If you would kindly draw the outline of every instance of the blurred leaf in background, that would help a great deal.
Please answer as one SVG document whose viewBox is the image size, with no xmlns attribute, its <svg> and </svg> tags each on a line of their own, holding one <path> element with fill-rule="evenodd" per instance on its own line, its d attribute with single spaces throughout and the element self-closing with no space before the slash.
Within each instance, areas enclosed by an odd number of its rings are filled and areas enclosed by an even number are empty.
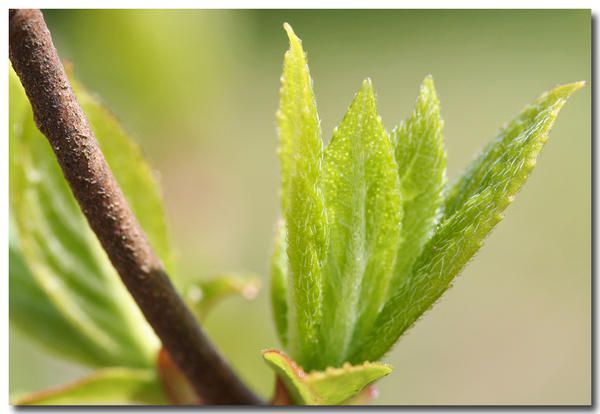
<svg viewBox="0 0 600 414">
<path fill-rule="evenodd" d="M 83 81 L 93 90 L 101 91 L 109 106 L 130 126 L 145 138 L 145 148 L 153 154 L 183 145 L 196 145 L 196 136 L 190 136 L 190 129 L 202 132 L 203 139 L 211 141 L 211 124 L 223 99 L 224 85 L 235 72 L 233 59 L 237 41 L 235 21 L 230 12 L 182 10 L 178 11 L 94 10 L 49 10 L 44 13 L 50 28 L 57 26 L 62 28 L 52 33 L 62 58 L 74 61 Z M 154 142 L 166 138 L 169 145 Z"/>
<path fill-rule="evenodd" d="M 13 322 L 34 339 L 65 357 L 94 367 L 113 366 L 148 367 L 153 365 L 158 341 L 122 283 L 84 217 L 67 184 L 48 142 L 35 125 L 32 112 L 16 74 L 11 69 L 9 83 L 12 105 L 10 143 L 10 197 L 14 224 L 11 251 L 10 283 L 11 287 L 10 315 Z M 105 109 L 74 80 L 73 88 L 91 124 L 103 152 L 132 208 L 158 254 L 169 270 L 173 268 L 161 196 L 150 169 L 141 157 L 139 150 Z"/>
</svg>

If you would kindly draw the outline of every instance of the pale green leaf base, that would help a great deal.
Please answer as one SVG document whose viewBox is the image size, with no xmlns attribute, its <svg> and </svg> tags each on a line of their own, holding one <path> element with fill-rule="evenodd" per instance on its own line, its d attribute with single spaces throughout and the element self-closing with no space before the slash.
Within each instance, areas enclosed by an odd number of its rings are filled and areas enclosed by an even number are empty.
<svg viewBox="0 0 600 414">
<path fill-rule="evenodd" d="M 328 368 L 324 371 L 315 371 L 307 373 L 295 362 L 281 351 L 275 350 L 265 350 L 262 355 L 268 364 L 283 381 L 293 402 L 300 405 L 341 405 L 351 403 L 355 397 L 360 397 L 360 393 L 369 385 L 390 373 L 392 369 L 389 365 L 377 362 L 358 365 L 345 364 L 340 368 Z M 356 398 L 359 403 L 364 399 Z"/>
</svg>

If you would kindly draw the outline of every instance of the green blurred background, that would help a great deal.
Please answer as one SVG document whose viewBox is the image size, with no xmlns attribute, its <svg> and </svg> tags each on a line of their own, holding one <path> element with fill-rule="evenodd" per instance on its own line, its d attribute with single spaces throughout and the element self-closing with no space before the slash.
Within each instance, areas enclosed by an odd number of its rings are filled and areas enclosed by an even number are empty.
<svg viewBox="0 0 600 414">
<path fill-rule="evenodd" d="M 528 102 L 558 83 L 586 80 L 589 86 L 574 96 L 560 115 L 535 172 L 485 246 L 447 294 L 400 341 L 386 359 L 396 370 L 379 384 L 378 404 L 587 404 L 591 402 L 591 50 L 591 15 L 589 10 L 521 11 L 413 11 L 391 10 L 367 11 L 219 11 L 49 11 L 44 11 L 61 57 L 73 62 L 76 75 L 107 104 L 137 140 L 161 178 L 174 242 L 180 254 L 181 272 L 209 277 L 226 270 L 248 270 L 264 275 L 264 289 L 254 303 L 232 298 L 218 307 L 205 323 L 207 331 L 241 374 L 261 395 L 271 394 L 273 376 L 260 357 L 260 349 L 278 346 L 269 308 L 267 265 L 278 207 L 278 172 L 275 119 L 282 59 L 288 44 L 281 24 L 288 21 L 305 43 L 315 87 L 324 135 L 328 140 L 335 125 L 339 122 L 362 79 L 370 76 L 378 93 L 379 111 L 388 130 L 411 111 L 422 78 L 432 73 L 442 103 L 450 180 L 454 178 L 487 141 Z M 86 369 L 54 358 L 12 329 L 10 337 L 10 392 L 38 390 L 80 377 Z"/>
</svg>

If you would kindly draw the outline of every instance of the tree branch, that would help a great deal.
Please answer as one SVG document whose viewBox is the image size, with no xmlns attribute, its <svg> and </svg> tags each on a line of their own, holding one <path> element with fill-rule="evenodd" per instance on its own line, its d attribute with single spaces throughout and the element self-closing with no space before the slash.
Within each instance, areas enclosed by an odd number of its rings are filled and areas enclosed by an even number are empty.
<svg viewBox="0 0 600 414">
<path fill-rule="evenodd" d="M 209 341 L 174 288 L 159 259 L 152 249 L 144 233 L 128 205 L 100 149 L 84 113 L 75 97 L 40 10 L 9 10 L 9 48 L 10 60 L 23 85 L 33 109 L 36 124 L 49 141 L 72 191 L 88 221 L 127 288 L 171 356 L 184 373 L 202 400 L 208 404 L 259 404 L 263 403 L 240 380 Z"/>
</svg>

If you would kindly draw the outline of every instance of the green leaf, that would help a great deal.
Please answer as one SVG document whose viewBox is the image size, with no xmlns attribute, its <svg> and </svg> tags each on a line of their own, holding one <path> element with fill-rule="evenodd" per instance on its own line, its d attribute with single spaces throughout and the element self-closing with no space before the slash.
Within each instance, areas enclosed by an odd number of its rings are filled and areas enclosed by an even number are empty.
<svg viewBox="0 0 600 414">
<path fill-rule="evenodd" d="M 487 188 L 494 187 L 499 187 L 499 198 L 506 194 L 512 194 L 516 193 L 535 164 L 537 155 L 546 141 L 550 130 L 558 113 L 571 94 L 584 86 L 584 82 L 578 82 L 558 86 L 542 95 L 531 104 L 524 108 L 520 115 L 505 127 L 494 140 L 487 145 L 482 152 L 467 168 L 460 178 L 448 189 L 444 204 L 444 217 L 449 217 L 462 207 L 470 198 Z M 512 188 L 500 189 L 504 185 Z"/>
<path fill-rule="evenodd" d="M 371 334 L 363 339 L 362 344 L 350 358 L 350 362 L 379 359 L 397 340 L 449 287 L 452 281 L 483 244 L 483 240 L 502 218 L 501 212 L 509 205 L 535 165 L 536 159 L 546 140 L 551 127 L 558 113 L 570 95 L 584 85 L 580 82 L 558 87 L 543 95 L 525 110 L 500 133 L 499 137 L 487 146 L 483 154 L 474 161 L 465 174 L 450 190 L 442 222 L 414 266 L 412 275 L 386 305 L 379 316 Z"/>
<path fill-rule="evenodd" d="M 369 385 L 360 392 L 351 398 L 347 400 L 342 404 L 347 405 L 354 405 L 363 406 L 368 404 L 378 396 L 378 392 L 374 385 Z"/>
<path fill-rule="evenodd" d="M 353 397 L 358 396 L 368 385 L 389 374 L 392 370 L 389 365 L 380 363 L 366 363 L 355 366 L 347 364 L 340 368 L 328 368 L 323 371 L 315 371 L 307 374 L 298 364 L 283 353 L 276 350 L 265 350 L 263 354 L 264 359 L 284 382 L 292 400 L 295 404 L 306 405 L 338 405 L 352 401 Z"/>
<path fill-rule="evenodd" d="M 11 319 L 25 321 L 51 319 L 55 321 L 62 320 L 63 327 L 39 329 L 40 323 L 21 323 L 21 328 L 63 355 L 94 366 L 148 366 L 152 364 L 158 345 L 157 339 L 119 278 L 80 210 L 64 178 L 48 142 L 35 126 L 30 107 L 25 105 L 21 116 L 14 114 L 15 121 L 9 137 L 11 149 L 10 155 L 11 177 L 10 197 L 19 240 L 19 251 L 29 272 L 18 271 L 13 279 L 11 262 L 11 279 L 38 291 L 30 300 L 42 297 L 41 291 L 47 299 L 34 306 L 23 302 L 11 308 Z M 100 145 L 139 221 L 167 267 L 172 266 L 162 205 L 157 185 L 137 146 L 130 141 L 113 117 L 108 114 L 95 99 L 74 82 L 75 90 L 97 136 Z M 15 74 L 11 69 L 10 102 L 22 102 L 23 91 Z M 11 299 L 21 294 L 11 291 Z"/>
<path fill-rule="evenodd" d="M 392 132 L 391 138 L 395 148 L 395 155 L 399 172 L 404 214 L 402 222 L 402 239 L 396 259 L 393 279 L 387 296 L 393 295 L 408 276 L 415 261 L 421 252 L 425 243 L 431 236 L 438 218 L 442 200 L 442 191 L 446 181 L 446 156 L 442 133 L 443 121 L 441 120 L 439 104 L 432 77 L 428 76 L 423 82 L 415 108 L 411 116 Z"/>
<path fill-rule="evenodd" d="M 260 279 L 257 275 L 251 274 L 238 274 L 232 273 L 215 277 L 209 280 L 197 282 L 193 284 L 187 289 L 186 296 L 187 302 L 192 308 L 198 318 L 202 320 L 208 315 L 215 305 L 229 297 L 238 295 L 248 300 L 253 300 L 256 296 L 260 288 Z"/>
<path fill-rule="evenodd" d="M 9 101 L 9 136 L 20 133 L 23 119 L 26 113 L 26 110 L 29 106 L 29 102 L 22 86 L 18 78 L 14 72 L 11 65 L 10 67 L 9 72 L 9 90 L 10 94 Z M 9 145 L 10 152 L 14 149 Z"/>
<path fill-rule="evenodd" d="M 11 326 L 15 326 L 33 339 L 38 341 L 49 350 L 61 355 L 67 355 L 71 358 L 87 365 L 97 365 L 108 361 L 103 352 L 99 355 L 91 354 L 88 350 L 96 348 L 87 336 L 79 331 L 74 329 L 71 323 L 62 313 L 58 311 L 46 292 L 40 287 L 31 273 L 15 244 L 11 243 L 9 249 L 9 290 L 10 294 L 9 307 L 9 314 Z"/>
<path fill-rule="evenodd" d="M 37 340 L 42 339 L 43 344 L 49 349 L 58 351 L 69 355 L 73 358 L 88 364 L 94 364 L 96 356 L 90 355 L 86 350 L 90 346 L 86 337 L 78 332 L 73 332 L 71 325 L 54 307 L 48 296 L 37 284 L 17 248 L 11 243 L 9 249 L 9 286 L 10 296 L 9 307 L 10 323 L 29 334 L 35 333 Z M 71 337 L 68 341 L 63 340 L 64 336 Z"/>
<path fill-rule="evenodd" d="M 322 332 L 323 342 L 321 362 L 316 366 L 310 365 L 305 367 L 321 369 L 328 365 L 339 366 L 346 360 L 353 335 L 359 339 L 371 326 L 384 302 L 399 242 L 402 213 L 400 186 L 392 145 L 377 114 L 375 98 L 369 79 L 363 84 L 335 133 L 325 153 L 323 173 L 323 184 L 326 201 L 330 241 L 325 271 L 326 275 Z"/>
<path fill-rule="evenodd" d="M 80 380 L 62 387 L 35 393 L 18 399 L 12 403 L 17 406 L 28 405 L 113 405 L 134 404 L 157 405 L 168 405 L 169 403 L 164 394 L 159 377 L 153 369 L 107 368 L 96 371 Z"/>
<path fill-rule="evenodd" d="M 322 141 L 315 100 L 305 54 L 300 40 L 294 33 L 290 26 L 284 25 L 289 37 L 290 47 L 285 55 L 279 109 L 277 113 L 280 143 L 279 151 L 282 181 L 281 198 L 283 215 L 287 228 L 287 251 L 289 262 L 289 281 L 291 296 L 289 312 L 289 341 L 291 353 L 300 361 L 304 363 L 311 361 L 319 351 L 318 346 L 318 330 L 321 318 L 322 288 L 321 264 L 326 252 L 326 221 L 323 197 L 319 184 L 322 159 Z"/>
<path fill-rule="evenodd" d="M 277 228 L 277 233 L 275 239 L 273 252 L 270 265 L 271 281 L 271 300 L 273 316 L 278 336 L 283 346 L 287 346 L 288 312 L 288 301 L 287 297 L 288 293 L 288 264 L 286 252 L 287 247 L 285 222 L 279 221 Z"/>
</svg>

